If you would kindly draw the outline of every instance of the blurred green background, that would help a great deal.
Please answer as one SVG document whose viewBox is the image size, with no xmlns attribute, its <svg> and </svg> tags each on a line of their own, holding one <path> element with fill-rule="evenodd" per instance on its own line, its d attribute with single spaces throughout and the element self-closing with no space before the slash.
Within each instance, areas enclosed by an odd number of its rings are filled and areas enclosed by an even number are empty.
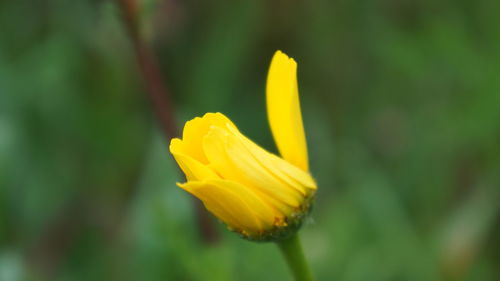
<svg viewBox="0 0 500 281">
<path fill-rule="evenodd" d="M 139 2 L 141 36 L 153 47 L 172 97 L 178 124 L 209 111 L 221 111 L 231 118 L 244 133 L 263 146 L 276 152 L 265 115 L 265 82 L 269 60 L 276 49 L 283 50 L 299 62 L 299 85 L 312 169 L 320 187 L 312 216 L 302 231 L 305 250 L 318 280 L 360 281 L 395 280 L 500 280 L 500 31 L 500 1 L 433 0 L 331 1 L 206 1 L 146 0 Z M 206 246 L 200 238 L 191 196 L 174 185 L 183 179 L 175 167 L 148 100 L 140 71 L 117 4 L 112 1 L 7 1 L 0 1 L 0 280 L 145 280 L 292 280 L 275 244 L 254 244 L 239 238 L 214 220 L 221 237 L 218 244 Z"/>
</svg>

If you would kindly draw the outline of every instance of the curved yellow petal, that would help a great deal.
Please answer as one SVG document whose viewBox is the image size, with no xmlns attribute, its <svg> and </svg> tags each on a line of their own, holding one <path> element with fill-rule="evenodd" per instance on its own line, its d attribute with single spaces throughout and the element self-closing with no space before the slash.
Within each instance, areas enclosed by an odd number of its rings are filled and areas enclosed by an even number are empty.
<svg viewBox="0 0 500 281">
<path fill-rule="evenodd" d="M 220 126 L 224 126 L 224 127 L 228 124 L 233 127 L 234 125 L 226 116 L 221 113 L 216 113 L 207 113 L 202 117 L 197 117 L 187 122 L 184 127 L 182 140 L 184 144 L 186 153 L 190 156 L 204 164 L 206 164 L 207 160 L 203 152 L 202 143 L 203 136 L 206 135 L 211 125 Z"/>
<path fill-rule="evenodd" d="M 290 207 L 296 207 L 300 206 L 303 200 L 303 195 L 295 189 L 279 179 L 267 170 L 249 151 L 238 139 L 226 129 L 213 126 L 207 135 L 204 139 L 204 151 L 211 165 L 223 178 L 239 182 L 263 194 L 264 198 L 274 207 L 286 214 L 291 212 Z"/>
<path fill-rule="evenodd" d="M 280 51 L 277 51 L 272 59 L 268 74 L 266 91 L 267 109 L 268 118 L 273 136 L 282 157 L 286 160 L 305 171 L 308 171 L 308 156 L 306 140 L 303 125 L 299 99 L 297 77 L 297 63 L 286 55 Z"/>
<path fill-rule="evenodd" d="M 183 184 L 177 184 L 182 188 L 199 198 L 210 211 L 229 226 L 236 230 L 243 231 L 243 230 L 258 233 L 272 227 L 274 222 L 273 210 L 267 205 L 250 189 L 239 183 L 227 180 L 216 180 L 198 181 L 190 182 Z"/>
<path fill-rule="evenodd" d="M 239 132 L 236 128 L 228 127 L 228 131 L 232 132 L 246 147 L 255 158 L 258 161 L 269 171 L 281 180 L 285 182 L 296 189 L 304 195 L 309 195 L 312 191 L 317 189 L 316 183 L 309 173 L 293 165 L 279 157 L 267 151 L 256 144 Z"/>
<path fill-rule="evenodd" d="M 184 144 L 179 138 L 175 138 L 171 140 L 170 147 L 170 152 L 174 157 L 179 166 L 186 176 L 188 181 L 196 181 L 210 179 L 216 179 L 220 178 L 216 173 L 207 166 L 203 164 L 197 160 L 188 155 L 185 150 Z"/>
</svg>

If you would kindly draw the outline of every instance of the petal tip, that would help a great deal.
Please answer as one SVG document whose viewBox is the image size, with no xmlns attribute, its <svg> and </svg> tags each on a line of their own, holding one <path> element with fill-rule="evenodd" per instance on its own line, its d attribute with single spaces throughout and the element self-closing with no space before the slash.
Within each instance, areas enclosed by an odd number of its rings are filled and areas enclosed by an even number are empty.
<svg viewBox="0 0 500 281">
<path fill-rule="evenodd" d="M 179 146 L 182 145 L 182 140 L 178 138 L 172 138 L 169 145 L 169 149 L 172 154 L 176 153 L 180 148 Z"/>
<path fill-rule="evenodd" d="M 280 50 L 277 50 L 273 56 L 272 61 L 273 62 L 274 62 L 286 65 L 287 64 L 291 67 L 296 69 L 297 63 L 294 58 L 290 57 L 285 53 Z"/>
</svg>

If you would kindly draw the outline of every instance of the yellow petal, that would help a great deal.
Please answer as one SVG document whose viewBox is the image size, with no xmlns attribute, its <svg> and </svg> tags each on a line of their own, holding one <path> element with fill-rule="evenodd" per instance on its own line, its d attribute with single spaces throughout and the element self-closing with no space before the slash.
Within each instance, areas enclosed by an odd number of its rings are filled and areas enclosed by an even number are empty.
<svg viewBox="0 0 500 281">
<path fill-rule="evenodd" d="M 234 125 L 226 116 L 221 113 L 216 113 L 207 113 L 202 117 L 197 117 L 187 122 L 184 127 L 182 140 L 184 144 L 186 153 L 190 156 L 204 164 L 206 164 L 207 160 L 203 152 L 202 146 L 202 142 L 203 136 L 207 133 L 211 125 L 221 126 L 225 126 L 228 124 L 234 127 Z"/>
<path fill-rule="evenodd" d="M 305 196 L 309 195 L 313 191 L 317 189 L 317 186 L 314 180 L 309 173 L 298 168 L 279 157 L 265 150 L 253 142 L 233 127 L 228 127 L 228 130 L 241 141 L 255 158 L 270 172 L 275 176 L 284 182 L 295 188 Z"/>
<path fill-rule="evenodd" d="M 191 193 L 202 201 L 208 210 L 231 227 L 241 231 L 244 230 L 256 233 L 272 227 L 274 222 L 273 210 L 267 205 L 250 189 L 241 184 L 226 180 L 209 180 L 201 182 L 190 182 L 183 184 L 177 184 L 182 188 Z"/>
<path fill-rule="evenodd" d="M 276 51 L 271 63 L 268 75 L 266 93 L 268 118 L 273 136 L 282 157 L 286 160 L 305 171 L 308 171 L 308 157 L 307 148 L 300 106 L 296 70 L 297 72 L 297 65 L 295 61 L 280 51 Z"/>
<path fill-rule="evenodd" d="M 223 178 L 239 182 L 254 189 L 265 197 L 264 198 L 269 204 L 285 214 L 289 214 L 293 208 L 300 206 L 304 199 L 302 194 L 276 177 L 263 166 L 233 134 L 229 133 L 227 129 L 213 126 L 207 135 L 204 139 L 204 151 L 211 165 Z"/>
<path fill-rule="evenodd" d="M 170 152 L 174 157 L 179 166 L 185 174 L 188 181 L 197 180 L 195 181 L 210 179 L 216 179 L 220 178 L 216 173 L 207 166 L 203 164 L 197 160 L 188 155 L 185 151 L 184 143 L 178 138 L 171 139 L 170 148 Z"/>
</svg>

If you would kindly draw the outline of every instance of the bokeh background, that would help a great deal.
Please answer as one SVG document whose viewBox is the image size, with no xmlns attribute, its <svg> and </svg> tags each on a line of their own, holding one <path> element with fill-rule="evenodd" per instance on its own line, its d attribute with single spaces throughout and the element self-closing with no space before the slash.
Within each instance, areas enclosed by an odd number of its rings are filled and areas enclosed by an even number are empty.
<svg viewBox="0 0 500 281">
<path fill-rule="evenodd" d="M 264 91 L 268 64 L 275 50 L 282 49 L 298 61 L 300 90 L 312 169 L 320 187 L 314 212 L 302 231 L 305 250 L 318 280 L 360 281 L 500 280 L 500 32 L 499 1 L 478 0 L 286 1 L 207 1 L 144 0 L 137 3 L 139 37 L 152 49 L 169 92 L 177 125 L 211 110 L 227 114 L 244 133 L 269 150 L 276 151 L 266 120 Z M 292 280 L 275 245 L 250 243 L 229 232 L 214 219 L 219 241 L 207 245 L 199 232 L 192 198 L 174 184 L 183 180 L 167 150 L 168 141 L 154 115 L 141 71 L 118 6 L 115 1 L 7 1 L 0 1 L 0 280 L 125 280 Z"/>
</svg>

